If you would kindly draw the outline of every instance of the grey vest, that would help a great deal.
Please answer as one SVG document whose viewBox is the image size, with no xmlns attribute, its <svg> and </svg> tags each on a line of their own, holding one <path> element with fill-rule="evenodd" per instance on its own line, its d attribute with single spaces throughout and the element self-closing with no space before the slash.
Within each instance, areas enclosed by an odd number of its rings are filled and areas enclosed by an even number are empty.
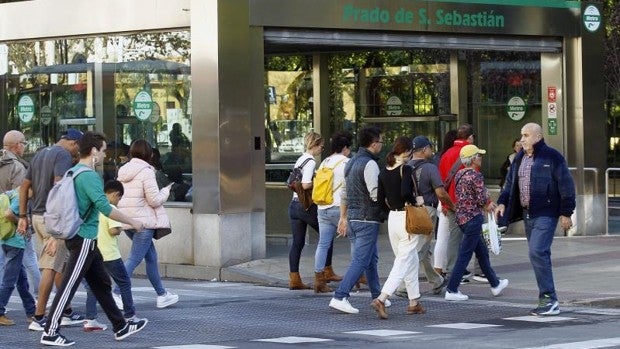
<svg viewBox="0 0 620 349">
<path fill-rule="evenodd" d="M 383 222 L 385 214 L 378 203 L 372 201 L 364 179 L 364 170 L 368 161 L 375 161 L 379 158 L 370 152 L 365 148 L 359 148 L 358 152 L 347 164 L 345 168 L 347 207 L 347 218 L 350 220 L 365 220 L 370 221 Z"/>
</svg>

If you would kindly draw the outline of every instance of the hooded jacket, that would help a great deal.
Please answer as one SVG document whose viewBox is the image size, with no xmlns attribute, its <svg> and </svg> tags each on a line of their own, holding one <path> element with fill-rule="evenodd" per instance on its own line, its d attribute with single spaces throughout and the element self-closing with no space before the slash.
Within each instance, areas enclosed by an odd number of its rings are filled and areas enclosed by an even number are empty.
<svg viewBox="0 0 620 349">
<path fill-rule="evenodd" d="M 15 154 L 10 151 L 5 149 L 0 149 L 0 192 L 3 192 L 14 189 L 21 185 L 26 175 L 26 169 L 25 165 Z"/>
<path fill-rule="evenodd" d="M 124 195 L 117 205 L 125 214 L 138 220 L 145 224 L 145 228 L 153 228 L 160 227 L 156 210 L 161 207 L 168 198 L 170 191 L 170 187 L 158 188 L 154 169 L 149 163 L 137 158 L 133 158 L 118 170 L 118 180 L 123 184 L 124 190 Z M 130 226 L 122 225 L 126 229 L 130 229 Z"/>
</svg>

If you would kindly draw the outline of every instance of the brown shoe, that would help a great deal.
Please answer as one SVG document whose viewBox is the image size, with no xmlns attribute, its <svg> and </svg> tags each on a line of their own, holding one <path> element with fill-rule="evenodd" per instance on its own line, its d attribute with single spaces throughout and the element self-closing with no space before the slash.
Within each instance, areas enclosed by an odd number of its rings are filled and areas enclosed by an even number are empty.
<svg viewBox="0 0 620 349">
<path fill-rule="evenodd" d="M 377 312 L 379 319 L 387 319 L 388 315 L 386 311 L 384 302 L 380 301 L 377 297 L 371 302 L 371 307 Z"/>
<path fill-rule="evenodd" d="M 289 289 L 291 290 L 295 290 L 310 289 L 312 288 L 302 282 L 299 272 L 292 272 L 288 274 L 290 279 L 289 282 Z"/>
<path fill-rule="evenodd" d="M 337 275 L 333 270 L 332 266 L 326 266 L 324 270 L 324 277 L 326 282 L 337 281 L 342 281 L 342 276 Z"/>
<path fill-rule="evenodd" d="M 5 315 L 0 315 L 0 325 L 5 326 L 10 326 L 15 325 L 15 322 L 9 318 Z"/>
<path fill-rule="evenodd" d="M 410 315 L 413 314 L 422 314 L 426 313 L 426 311 L 423 307 L 419 301 L 415 306 L 410 306 L 412 305 L 407 306 L 406 311 L 406 313 Z"/>
<path fill-rule="evenodd" d="M 315 293 L 327 293 L 332 292 L 332 289 L 326 284 L 325 275 L 324 277 L 325 273 L 324 271 L 322 272 L 315 272 L 315 279 L 313 287 Z"/>
<path fill-rule="evenodd" d="M 361 287 L 361 284 L 367 284 L 367 282 L 366 278 L 364 274 L 363 273 L 356 283 L 355 287 L 358 289 L 362 288 Z"/>
</svg>

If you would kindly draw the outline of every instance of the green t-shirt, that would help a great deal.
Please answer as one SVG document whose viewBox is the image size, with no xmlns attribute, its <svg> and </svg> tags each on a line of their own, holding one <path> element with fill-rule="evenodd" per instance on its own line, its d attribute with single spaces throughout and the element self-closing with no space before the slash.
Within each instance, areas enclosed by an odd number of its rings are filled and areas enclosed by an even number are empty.
<svg viewBox="0 0 620 349">
<path fill-rule="evenodd" d="M 75 188 L 77 196 L 80 216 L 84 217 L 84 221 L 80 227 L 78 235 L 86 239 L 97 239 L 99 220 L 99 212 L 108 217 L 113 209 L 104 193 L 103 188 L 103 180 L 96 171 L 85 171 L 77 176 L 74 180 Z M 78 164 L 71 168 L 75 170 L 86 165 Z M 92 207 L 85 218 L 84 216 L 91 206 Z"/>
<path fill-rule="evenodd" d="M 15 232 L 12 237 L 5 240 L 0 240 L 0 245 L 4 244 L 10 246 L 18 248 L 25 249 L 26 241 L 22 235 Z M 16 189 L 8 192 L 10 199 L 10 208 L 17 217 L 19 210 L 19 193 Z"/>
</svg>

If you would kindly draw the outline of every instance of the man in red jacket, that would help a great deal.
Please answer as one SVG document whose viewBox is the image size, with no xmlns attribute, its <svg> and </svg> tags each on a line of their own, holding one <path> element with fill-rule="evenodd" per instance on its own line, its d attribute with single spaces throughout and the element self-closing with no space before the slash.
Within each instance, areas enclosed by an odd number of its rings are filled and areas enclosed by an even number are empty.
<svg viewBox="0 0 620 349">
<path fill-rule="evenodd" d="M 441 157 L 439 165 L 439 172 L 450 197 L 453 202 L 457 202 L 455 194 L 455 187 L 454 176 L 463 166 L 460 161 L 459 155 L 461 148 L 474 142 L 475 137 L 473 127 L 469 124 L 462 124 L 457 130 L 457 138 L 454 142 L 452 147 L 447 150 Z M 450 234 L 448 243 L 447 254 L 447 266 L 445 272 L 449 274 L 453 270 L 458 254 L 459 245 L 462 239 L 462 233 L 456 221 L 455 212 L 446 210 L 445 214 L 448 218 Z M 471 276 L 471 275 L 465 275 L 467 278 Z M 441 206 L 448 207 L 446 204 Z"/>
</svg>

